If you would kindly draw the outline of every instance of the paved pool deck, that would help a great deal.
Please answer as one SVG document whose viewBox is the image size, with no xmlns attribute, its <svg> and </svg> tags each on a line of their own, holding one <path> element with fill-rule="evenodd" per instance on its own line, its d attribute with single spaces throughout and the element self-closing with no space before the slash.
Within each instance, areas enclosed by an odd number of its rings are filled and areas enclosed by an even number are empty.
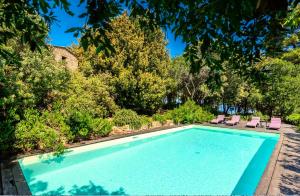
<svg viewBox="0 0 300 196">
<path fill-rule="evenodd" d="M 232 127 L 221 124 L 216 125 L 206 124 L 205 125 L 238 129 L 266 132 L 278 133 L 282 134 L 278 143 L 270 160 L 266 170 L 256 191 L 256 195 L 300 195 L 300 133 L 296 133 L 294 127 L 290 125 L 283 124 L 281 129 L 278 131 L 270 130 L 263 128 L 245 128 L 246 122 L 242 121 L 240 124 Z M 21 194 L 22 195 L 29 195 L 31 194 L 28 187 L 16 158 L 12 158 L 12 159 L 1 162 L 0 179 L 0 194 L 11 195 Z M 163 127 L 124 135 L 105 138 L 95 141 L 90 141 L 83 144 L 77 144 L 73 146 L 85 145 L 103 141 L 106 141 L 129 136 L 163 130 L 165 129 L 174 128 L 174 127 Z"/>
</svg>

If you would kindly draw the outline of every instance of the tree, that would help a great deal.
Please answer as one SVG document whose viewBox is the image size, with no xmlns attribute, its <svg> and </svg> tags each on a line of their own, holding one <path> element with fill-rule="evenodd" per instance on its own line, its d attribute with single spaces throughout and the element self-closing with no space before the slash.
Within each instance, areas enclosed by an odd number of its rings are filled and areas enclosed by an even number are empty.
<svg viewBox="0 0 300 196">
<path fill-rule="evenodd" d="M 249 76 L 257 76 L 252 74 L 253 65 L 266 53 L 273 55 L 281 51 L 280 41 L 286 34 L 286 30 L 291 30 L 282 27 L 281 21 L 285 20 L 288 12 L 293 12 L 299 1 L 289 1 L 285 0 L 271 1 L 266 0 L 248 1 L 236 1 L 232 0 L 220 1 L 216 0 L 210 1 L 143 1 L 141 2 L 133 0 L 115 1 L 102 1 L 96 6 L 95 1 L 91 0 L 87 2 L 87 11 L 83 14 L 88 17 L 87 24 L 87 33 L 83 33 L 83 37 L 82 42 L 83 46 L 91 43 L 92 39 L 88 39 L 89 35 L 91 31 L 97 31 L 101 34 L 103 30 L 112 28 L 107 23 L 109 19 L 108 15 L 115 16 L 122 6 L 129 10 L 132 16 L 145 16 L 152 21 L 152 26 L 157 24 L 164 27 L 170 27 L 177 36 L 181 36 L 187 44 L 187 52 L 190 58 L 191 65 L 197 72 L 203 65 L 195 57 L 199 50 L 203 53 L 202 57 L 206 62 L 210 69 L 214 70 L 218 68 L 222 61 L 227 60 L 234 62 L 234 68 Z M 220 61 L 213 61 L 210 54 L 216 51 L 220 54 Z M 102 43 L 93 42 L 99 48 L 103 47 Z M 220 75 L 211 75 L 215 78 L 220 81 Z M 95 11 L 99 14 L 90 13 L 91 10 Z M 201 42 L 201 48 L 195 47 Z M 103 14 L 105 7 L 107 14 Z M 77 33 L 82 29 L 78 28 Z"/>
<path fill-rule="evenodd" d="M 95 39 L 102 39 L 109 38 L 116 53 L 111 54 L 103 51 L 97 54 L 94 46 L 89 47 L 86 52 L 81 48 L 74 48 L 74 52 L 78 54 L 80 61 L 80 69 L 87 75 L 92 75 L 100 77 L 104 73 L 111 75 L 110 82 L 114 89 L 113 95 L 118 105 L 125 108 L 132 109 L 140 113 L 152 113 L 162 106 L 166 94 L 168 79 L 167 73 L 169 65 L 169 57 L 165 48 L 166 44 L 165 38 L 163 32 L 158 28 L 151 30 L 145 30 L 140 25 L 140 19 L 147 23 L 147 20 L 143 18 L 129 18 L 125 12 L 124 14 L 114 19 L 109 25 L 114 29 L 106 34 L 104 38 L 102 35 L 95 34 Z"/>
<path fill-rule="evenodd" d="M 51 51 L 46 48 L 41 48 L 41 53 L 37 52 L 31 52 L 30 48 L 20 44 L 15 40 L 10 40 L 8 50 L 16 52 L 20 60 L 20 64 L 13 64 L 1 58 L 0 75 L 0 150 L 4 150 L 11 147 L 14 142 L 15 133 L 15 126 L 20 120 L 24 118 L 24 112 L 28 109 L 52 109 L 53 104 L 67 87 L 69 78 L 69 74 L 62 64 L 56 62 Z"/>
<path fill-rule="evenodd" d="M 262 102 L 259 106 L 259 110 L 264 112 L 270 116 L 275 115 L 286 116 L 290 114 L 299 106 L 300 86 L 300 74 L 299 65 L 280 59 L 276 58 L 266 58 L 256 66 L 264 73 L 265 78 L 262 83 L 258 86 L 263 96 Z M 285 54 L 282 58 L 286 58 L 290 54 Z"/>
<path fill-rule="evenodd" d="M 229 68 L 231 67 L 226 67 L 225 72 L 222 78 L 223 78 L 222 86 L 220 96 L 219 95 L 224 111 L 224 113 L 227 114 L 230 108 L 234 107 L 236 111 L 235 112 L 241 113 L 248 114 L 249 109 L 254 110 L 261 100 L 261 94 L 259 90 L 255 85 L 252 80 L 251 80 L 240 75 L 234 72 L 235 70 Z M 214 99 L 218 100 L 218 97 L 214 97 Z"/>
<path fill-rule="evenodd" d="M 41 52 L 31 52 L 29 46 L 21 45 L 19 41 L 15 40 L 10 40 L 8 49 L 17 53 L 20 60 L 20 64 L 14 64 L 1 58 L 0 77 L 0 152 L 14 152 L 18 150 L 24 151 L 37 149 L 42 150 L 64 150 L 63 145 L 75 139 L 88 138 L 94 136 L 106 136 L 111 130 L 111 123 L 101 118 L 110 116 L 117 108 L 108 85 L 105 81 L 105 74 L 100 77 L 85 77 L 79 72 L 70 72 L 66 69 L 64 64 L 55 61 L 51 48 L 41 48 Z"/>
<path fill-rule="evenodd" d="M 186 71 L 182 72 L 181 77 L 178 82 L 178 86 L 181 90 L 182 92 L 181 97 L 182 101 L 185 101 L 190 99 L 195 101 L 196 103 L 201 104 L 202 104 L 204 100 L 208 97 L 212 95 L 212 89 L 209 88 L 207 84 L 208 82 L 209 73 L 209 69 L 208 67 L 204 67 L 199 70 L 199 72 L 193 73 L 190 71 L 190 67 L 184 66 L 184 64 L 182 64 L 184 70 Z M 178 59 L 174 59 L 174 60 L 176 64 Z M 186 64 L 188 65 L 188 63 L 184 63 Z"/>
<path fill-rule="evenodd" d="M 263 0 L 247 1 L 225 0 L 221 1 L 217 0 L 207 1 L 200 0 L 194 1 L 158 1 L 114 0 L 110 1 L 104 0 L 83 0 L 79 2 L 86 5 L 86 10 L 78 16 L 87 20 L 86 24 L 82 27 L 73 27 L 67 32 L 74 32 L 75 37 L 81 35 L 81 44 L 86 50 L 92 43 L 98 51 L 114 51 L 113 45 L 105 32 L 113 30 L 110 24 L 111 20 L 119 15 L 125 10 L 130 10 L 131 16 L 144 16 L 151 20 L 147 27 L 143 21 L 140 21 L 144 28 L 154 28 L 158 25 L 162 27 L 170 27 L 177 36 L 181 36 L 187 44 L 187 50 L 190 57 L 192 66 L 199 70 L 201 66 L 198 61 L 193 58 L 198 52 L 193 46 L 197 45 L 201 42 L 200 50 L 203 54 L 202 58 L 208 62 L 208 66 L 213 70 L 217 68 L 216 63 L 222 64 L 218 62 L 212 63 L 209 53 L 216 51 L 221 54 L 220 57 L 223 61 L 229 59 L 233 62 L 238 62 L 234 68 L 242 72 L 251 76 L 251 70 L 256 62 L 265 54 L 269 54 L 274 55 L 280 51 L 281 47 L 280 43 L 287 34 L 299 27 L 299 19 L 297 13 L 299 13 L 299 0 L 275 0 L 277 1 Z M 15 1 L 1 0 L 1 29 L 4 29 L 0 42 L 1 46 L 1 55 L 5 55 L 5 50 L 4 46 L 9 38 L 19 36 L 24 43 L 29 43 L 33 49 L 44 43 L 46 28 L 42 19 L 38 22 L 34 20 L 38 14 L 46 21 L 54 21 L 52 9 L 54 7 L 61 6 L 67 12 L 71 14 L 68 1 L 64 0 L 46 1 L 42 0 L 28 1 Z M 95 35 L 102 36 L 102 39 L 98 39 Z M 219 75 L 212 75 L 219 80 Z"/>
<path fill-rule="evenodd" d="M 107 117 L 112 115 L 118 107 L 115 103 L 113 98 L 109 87 L 105 80 L 106 77 L 105 74 L 101 75 L 87 77 L 83 76 L 81 72 L 74 72 L 71 76 L 68 87 L 62 94 L 59 100 L 57 100 L 56 105 L 60 108 L 61 112 L 67 116 L 71 115 L 75 112 L 81 112 L 92 116 L 93 117 L 102 118 Z"/>
<path fill-rule="evenodd" d="M 67 13 L 72 14 L 69 8 L 69 3 L 65 0 L 56 0 L 51 2 L 43 0 L 32 0 L 34 1 L 22 0 L 15 1 L 7 0 L 0 0 L 0 57 L 13 62 L 18 62 L 16 54 L 7 47 L 11 39 L 18 37 L 21 45 L 29 45 L 29 48 L 33 51 L 37 49 L 42 53 L 41 49 L 46 46 L 46 38 L 48 34 L 49 25 L 55 20 L 55 17 L 53 9 L 56 7 L 62 7 Z"/>
</svg>

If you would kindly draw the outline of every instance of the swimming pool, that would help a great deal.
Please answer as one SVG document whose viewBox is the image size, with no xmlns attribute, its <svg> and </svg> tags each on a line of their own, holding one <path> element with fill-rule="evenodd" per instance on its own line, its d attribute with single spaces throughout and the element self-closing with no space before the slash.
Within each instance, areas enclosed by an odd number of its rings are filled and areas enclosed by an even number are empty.
<svg viewBox="0 0 300 196">
<path fill-rule="evenodd" d="M 279 139 L 279 134 L 266 133 L 201 126 L 187 126 L 187 127 L 155 132 L 77 148 L 73 149 L 61 157 L 37 156 L 20 159 L 19 163 L 32 194 L 53 194 L 57 195 L 74 194 L 104 194 L 155 195 L 203 194 L 208 195 L 253 194 L 258 184 L 275 146 Z"/>
</svg>

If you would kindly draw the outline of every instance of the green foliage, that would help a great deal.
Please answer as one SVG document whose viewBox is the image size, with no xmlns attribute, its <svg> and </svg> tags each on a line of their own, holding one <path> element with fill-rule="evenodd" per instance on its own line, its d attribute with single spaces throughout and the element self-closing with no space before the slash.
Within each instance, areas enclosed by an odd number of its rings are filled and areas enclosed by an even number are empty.
<svg viewBox="0 0 300 196">
<path fill-rule="evenodd" d="M 286 120 L 290 123 L 294 125 L 299 125 L 300 127 L 300 114 L 298 113 L 294 113 L 290 115 L 289 115 Z"/>
<path fill-rule="evenodd" d="M 258 86 L 262 94 L 262 98 L 261 102 L 258 106 L 258 111 L 262 111 L 270 116 L 276 115 L 285 117 L 293 112 L 300 104 L 299 95 L 300 97 L 300 72 L 299 65 L 281 59 L 275 58 L 268 58 L 261 61 L 257 66 L 263 74 L 264 80 L 260 82 Z M 286 57 L 290 55 L 284 55 L 284 59 L 291 59 Z"/>
<path fill-rule="evenodd" d="M 213 115 L 210 113 L 204 110 L 193 101 L 189 100 L 186 103 L 171 111 L 171 115 L 172 119 L 175 123 L 184 123 L 182 124 L 191 123 L 201 123 L 206 122 L 212 119 L 213 119 Z"/>
<path fill-rule="evenodd" d="M 29 45 L 31 50 L 33 51 L 37 49 L 39 51 L 47 45 L 45 41 L 48 34 L 49 24 L 55 20 L 54 12 L 52 10 L 56 7 L 60 7 L 64 9 L 67 13 L 72 14 L 72 13 L 69 9 L 69 5 L 68 1 L 64 0 L 57 0 L 49 2 L 44 0 L 28 1 L 20 1 L 0 0 L 0 27 L 1 31 L 0 44 L 0 57 L 12 62 L 20 63 L 16 57 L 18 51 L 12 51 L 8 49 L 5 45 L 9 42 L 10 39 L 19 38 L 22 46 Z"/>
<path fill-rule="evenodd" d="M 84 139 L 88 139 L 92 137 L 92 136 L 96 137 L 101 136 L 101 137 L 108 136 L 109 134 L 112 130 L 112 122 L 106 119 L 97 118 L 93 118 L 89 113 L 76 111 L 74 113 L 70 114 L 66 121 L 69 126 L 71 131 L 74 136 L 75 141 L 81 140 Z"/>
<path fill-rule="evenodd" d="M 168 121 L 166 120 L 170 120 L 172 119 L 171 112 L 167 112 L 163 114 L 157 114 L 153 115 L 153 120 L 158 121 L 163 125 Z"/>
<path fill-rule="evenodd" d="M 93 130 L 93 134 L 104 137 L 104 136 L 108 136 L 111 131 L 112 131 L 112 126 L 113 128 L 112 122 L 107 119 L 103 119 L 97 118 L 93 120 L 92 125 Z"/>
<path fill-rule="evenodd" d="M 109 22 L 112 30 L 103 34 L 94 34 L 94 39 L 103 40 L 105 36 L 108 37 L 115 51 L 114 55 L 108 54 L 102 51 L 98 54 L 95 53 L 96 48 L 90 45 L 85 52 L 81 47 L 74 47 L 73 50 L 79 57 L 80 61 L 80 68 L 86 76 L 103 77 L 105 72 L 106 78 L 112 88 L 112 94 L 117 104 L 122 108 L 126 108 L 134 110 L 142 114 L 150 114 L 154 112 L 163 105 L 163 99 L 166 94 L 169 81 L 168 78 L 169 57 L 166 48 L 166 44 L 164 33 L 158 28 L 151 30 L 141 28 L 139 21 L 142 20 L 148 22 L 142 18 L 136 19 L 128 17 L 126 13 Z"/>
<path fill-rule="evenodd" d="M 45 124 L 46 125 L 54 129 L 60 136 L 60 140 L 64 141 L 63 142 L 63 143 L 67 143 L 73 140 L 74 139 L 74 135 L 71 131 L 70 126 L 66 123 L 66 119 L 59 111 L 55 111 L 49 112 L 50 111 L 45 111 L 42 113 L 42 117 Z"/>
<path fill-rule="evenodd" d="M 266 121 L 270 120 L 270 117 L 267 115 L 265 115 L 258 111 L 257 111 L 252 115 L 255 116 L 260 117 L 260 119 Z"/>
<path fill-rule="evenodd" d="M 299 27 L 300 23 L 300 8 L 299 1 L 298 3 L 294 3 L 293 9 L 289 12 L 285 20 L 284 25 L 287 27 L 291 27 L 293 29 L 297 29 Z"/>
<path fill-rule="evenodd" d="M 45 150 L 53 150 L 58 152 L 62 152 L 66 143 L 90 138 L 92 136 L 102 136 L 100 137 L 106 136 L 111 132 L 112 128 L 112 124 L 109 120 L 105 119 L 95 118 L 86 113 L 75 112 L 67 119 L 59 113 L 55 112 L 50 112 L 46 111 L 40 115 L 37 110 L 29 109 L 25 111 L 24 119 L 17 124 L 15 133 L 17 142 L 16 141 L 15 147 L 22 150 L 27 151 L 36 149 Z"/>
<path fill-rule="evenodd" d="M 111 130 L 109 124 L 105 120 L 94 123 L 94 119 L 106 117 L 112 113 L 117 107 L 110 93 L 111 89 L 105 82 L 105 78 L 97 77 L 92 77 L 86 78 L 80 73 L 71 73 L 61 64 L 55 61 L 51 49 L 43 48 L 40 53 L 36 52 L 31 52 L 28 47 L 21 47 L 16 40 L 11 40 L 9 50 L 18 52 L 21 64 L 11 64 L 5 61 L 0 62 L 4 64 L 0 69 L 0 86 L 1 90 L 0 95 L 0 151 L 31 150 L 37 149 L 44 150 L 53 150 L 62 151 L 64 144 L 75 141 L 79 139 L 88 139 L 91 135 L 96 136 L 107 135 Z M 81 118 L 78 122 L 76 116 L 73 116 L 75 112 L 88 113 Z M 37 114 L 24 114 L 28 110 L 34 110 Z M 26 123 L 26 118 L 30 118 L 28 123 Z M 79 127 L 73 127 L 79 122 Z M 10 148 L 13 144 L 14 148 Z M 30 131 L 26 132 L 27 128 Z M 82 124 L 87 123 L 87 125 Z"/>
<path fill-rule="evenodd" d="M 56 99 L 60 93 L 67 88 L 69 77 L 70 76 L 67 70 L 60 64 L 55 61 L 52 52 L 45 48 L 42 50 L 43 54 L 37 52 L 33 53 L 27 47 L 23 47 L 19 53 L 21 60 L 22 58 L 21 65 L 9 64 L 6 61 L 0 71 L 0 80 L 3 86 L 0 99 L 1 108 L 16 107 L 16 112 L 21 114 L 24 108 L 31 107 L 43 107 Z M 16 41 L 11 41 L 11 50 L 19 50 L 18 47 L 20 47 Z"/>
<path fill-rule="evenodd" d="M 199 1 L 192 2 L 188 1 L 152 1 L 148 0 L 141 2 L 132 0 L 118 1 L 103 1 L 91 0 L 87 1 L 81 0 L 79 4 L 84 4 L 86 9 L 77 17 L 86 18 L 86 24 L 81 27 L 72 27 L 67 32 L 74 32 L 74 36 L 82 35 L 80 42 L 84 50 L 93 45 L 94 51 L 113 56 L 119 48 L 115 44 L 109 33 L 116 28 L 110 22 L 119 16 L 122 12 L 130 10 L 131 17 L 144 17 L 150 20 L 142 19 L 138 21 L 140 27 L 148 32 L 160 26 L 170 28 L 175 35 L 183 38 L 187 46 L 186 53 L 192 63 L 193 70 L 199 70 L 202 66 L 202 61 L 206 61 L 210 69 L 216 73 L 222 71 L 220 64 L 229 59 L 232 63 L 234 69 L 253 77 L 258 75 L 252 74 L 253 62 L 258 62 L 263 52 L 269 54 L 275 54 L 282 49 L 280 43 L 286 35 L 298 31 L 299 23 L 299 0 L 271 2 L 266 0 L 258 1 L 240 1 L 226 0 L 222 1 L 212 0 L 207 2 Z M 1 13 L 0 26 L 2 32 L 0 40 L 0 55 L 8 60 L 8 52 L 5 47 L 7 40 L 18 36 L 23 44 L 29 44 L 32 50 L 44 45 L 50 23 L 55 20 L 54 8 L 59 7 L 72 16 L 70 5 L 71 1 L 63 0 L 47 1 L 43 0 L 27 1 L 20 1 L 0 0 L 0 6 Z M 212 51 L 220 52 L 220 59 L 216 61 L 211 55 Z M 220 74 L 208 75 L 215 78 L 220 82 Z M 129 38 L 131 33 L 122 28 Z M 203 53 L 202 59 L 198 57 L 199 52 Z M 201 46 L 197 47 L 200 42 Z M 157 43 L 161 43 L 159 39 Z"/>
<path fill-rule="evenodd" d="M 16 125 L 19 121 L 24 119 L 24 112 L 27 109 L 45 109 L 43 108 L 51 109 L 53 102 L 57 100 L 63 92 L 68 87 L 69 74 L 67 70 L 60 64 L 55 61 L 52 52 L 46 48 L 42 48 L 41 53 L 35 52 L 31 52 L 27 46 L 22 46 L 15 40 L 11 40 L 8 48 L 12 51 L 18 51 L 18 56 L 21 64 L 13 64 L 1 59 L 0 74 L 0 150 L 5 151 L 10 148 L 16 139 L 14 135 Z"/>
<path fill-rule="evenodd" d="M 297 132 L 300 132 L 300 113 L 292 113 L 291 115 L 287 116 L 286 120 L 288 121 L 286 122 L 292 123 L 290 124 L 296 125 Z"/>
<path fill-rule="evenodd" d="M 173 108 L 182 103 L 179 107 L 162 114 L 156 114 L 152 117 L 163 124 L 170 119 L 177 123 L 200 123 L 211 120 L 214 116 L 204 108 L 214 111 L 221 104 L 226 106 L 225 114 L 230 106 L 235 106 L 238 112 L 246 114 L 249 108 L 262 112 L 255 114 L 264 119 L 273 115 L 279 115 L 288 119 L 291 123 L 298 124 L 300 81 L 299 34 L 297 30 L 299 7 L 290 5 L 291 11 L 286 18 L 278 13 L 260 16 L 270 5 L 266 1 L 259 4 L 248 1 L 241 2 L 223 1 L 214 7 L 216 0 L 207 2 L 206 6 L 198 6 L 199 2 L 184 2 L 180 1 L 160 2 L 144 1 L 150 9 L 146 11 L 134 1 L 126 0 L 129 7 L 134 8 L 128 17 L 126 13 L 119 15 L 124 7 L 119 7 L 119 1 L 103 1 L 104 6 L 94 7 L 95 0 L 87 1 L 87 12 L 80 17 L 87 17 L 87 28 L 75 27 L 68 31 L 82 34 L 79 46 L 73 46 L 72 50 L 79 57 L 80 69 L 71 73 L 61 64 L 55 61 L 51 49 L 46 47 L 44 41 L 48 31 L 47 22 L 52 20 L 53 14 L 50 10 L 57 6 L 61 6 L 70 13 L 68 2 L 59 0 L 53 2 L 41 0 L 33 1 L 16 1 L 0 0 L 0 57 L 5 57 L 0 59 L 0 151 L 5 152 L 9 151 L 50 150 L 63 151 L 65 143 L 109 135 L 113 124 L 120 126 L 128 125 L 133 129 L 140 129 L 142 125 L 150 125 L 151 118 L 137 114 L 150 115 L 162 108 Z M 168 54 L 164 32 L 156 25 L 170 25 L 177 35 L 182 35 L 187 45 L 186 54 L 171 61 Z M 278 21 L 282 21 L 291 33 L 288 37 L 277 29 Z M 294 48 L 282 54 L 277 53 L 284 48 Z M 236 19 L 236 10 L 243 13 Z M 114 115 L 113 121 L 103 119 Z M 197 20 L 193 17 L 206 18 L 202 21 Z M 257 20 L 254 25 L 247 19 Z M 284 45 L 279 44 L 284 36 Z M 40 52 L 31 52 L 37 47 Z M 96 10 L 98 14 L 89 15 Z M 280 7 L 272 7 L 275 11 Z M 235 39 L 247 34 L 241 39 Z M 272 58 L 267 57 L 272 53 Z"/>
<path fill-rule="evenodd" d="M 90 135 L 92 131 L 92 128 L 93 118 L 90 114 L 83 112 L 76 111 L 71 114 L 70 115 L 67 122 L 72 132 L 78 140 L 82 138 L 87 139 Z"/>
<path fill-rule="evenodd" d="M 251 120 L 251 115 L 240 115 L 241 119 L 247 121 Z"/>
<path fill-rule="evenodd" d="M 113 121 L 116 126 L 122 126 L 129 125 L 129 127 L 133 129 L 137 129 L 141 128 L 141 127 L 143 123 L 142 119 L 135 111 L 127 109 L 122 109 L 117 111 L 113 117 Z"/>
<path fill-rule="evenodd" d="M 144 115 L 142 115 L 141 117 L 140 115 L 142 125 L 144 125 L 148 126 L 148 129 L 150 127 L 153 120 L 152 118 Z"/>
<path fill-rule="evenodd" d="M 213 114 L 210 113 L 204 110 L 201 107 L 197 109 L 194 114 L 193 121 L 197 123 L 202 123 L 211 121 L 214 117 Z"/>
<path fill-rule="evenodd" d="M 40 115 L 37 110 L 29 109 L 27 111 L 26 109 L 24 116 L 24 120 L 22 120 L 17 124 L 15 134 L 16 140 L 15 147 L 21 149 L 25 151 L 34 150 L 32 149 L 51 150 L 55 150 L 57 146 L 61 146 L 61 142 L 59 138 L 59 134 L 54 128 L 47 125 L 46 126 L 45 120 Z M 60 145 L 57 144 L 59 143 Z"/>
<path fill-rule="evenodd" d="M 288 62 L 290 62 L 296 65 L 300 65 L 300 48 L 296 48 L 294 49 L 289 51 L 285 53 L 283 53 L 282 58 L 284 60 Z M 295 71 L 299 71 L 300 68 L 296 67 L 294 68 L 296 68 Z"/>
<path fill-rule="evenodd" d="M 153 29 L 157 25 L 171 28 L 175 35 L 183 38 L 187 46 L 187 55 L 190 59 L 195 70 L 199 70 L 202 66 L 201 61 L 204 60 L 209 63 L 209 68 L 215 72 L 219 72 L 221 63 L 225 60 L 229 59 L 235 64 L 234 69 L 239 71 L 252 77 L 256 77 L 256 74 L 251 74 L 253 63 L 248 62 L 256 62 L 260 60 L 261 51 L 271 54 L 276 53 L 280 48 L 280 42 L 286 34 L 299 27 L 299 10 L 298 1 L 286 1 L 270 2 L 266 0 L 258 1 L 238 1 L 226 0 L 222 1 L 212 0 L 207 2 L 199 1 L 153 1 L 147 0 L 142 2 L 130 0 L 120 1 L 104 1 L 99 7 L 95 0 L 87 2 L 86 10 L 81 17 L 86 17 L 88 28 L 72 28 L 76 35 L 83 33 L 81 43 L 86 49 L 89 45 L 94 44 L 98 51 L 102 50 L 108 53 L 117 50 L 109 36 L 105 35 L 105 31 L 113 29 L 109 22 L 112 18 L 116 18 L 123 10 L 130 10 L 131 16 L 142 16 L 152 20 L 148 23 L 140 21 L 141 25 L 146 29 Z M 221 54 L 219 61 L 215 61 L 211 56 L 211 51 L 217 51 Z M 94 39 L 93 31 L 104 35 L 102 39 Z M 202 59 L 198 59 L 197 55 L 200 51 L 204 54 Z M 220 74 L 215 74 L 216 80 L 220 80 Z M 284 21 L 288 28 L 281 28 Z M 201 41 L 201 47 L 193 47 Z"/>
<path fill-rule="evenodd" d="M 112 114 L 117 108 L 117 106 L 114 101 L 110 93 L 109 86 L 105 83 L 101 77 L 86 77 L 79 73 L 73 73 L 67 90 L 60 99 L 57 104 L 62 108 L 62 112 L 67 115 L 76 111 L 87 113 L 92 116 L 101 118 L 106 117 Z"/>
<path fill-rule="evenodd" d="M 68 118 L 67 122 L 70 127 L 71 131 L 74 135 L 75 136 L 75 140 L 87 139 L 91 137 L 92 136 L 106 136 L 111 132 L 112 128 L 112 124 L 109 120 L 105 119 L 97 118 L 93 118 L 89 113 L 76 111 L 75 112 L 71 114 Z"/>
<path fill-rule="evenodd" d="M 178 98 L 184 101 L 189 99 L 193 100 L 199 104 L 202 100 L 206 99 L 212 96 L 214 92 L 213 89 L 209 88 L 209 83 L 208 79 L 211 74 L 209 69 L 206 64 L 203 63 L 201 68 L 198 72 L 194 73 L 191 72 L 190 62 L 182 56 L 178 56 L 172 60 L 171 64 L 171 68 L 169 68 L 169 76 L 171 79 L 171 83 L 168 89 L 168 97 L 170 102 L 176 102 L 172 105 L 175 105 Z"/>
</svg>

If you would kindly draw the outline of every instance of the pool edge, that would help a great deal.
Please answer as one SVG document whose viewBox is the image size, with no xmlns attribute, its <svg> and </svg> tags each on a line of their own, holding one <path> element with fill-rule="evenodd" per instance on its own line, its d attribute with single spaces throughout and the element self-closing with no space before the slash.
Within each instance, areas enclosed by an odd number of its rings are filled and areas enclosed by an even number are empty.
<svg viewBox="0 0 300 196">
<path fill-rule="evenodd" d="M 266 167 L 262 176 L 256 188 L 255 194 L 253 195 L 267 195 L 269 190 L 270 186 L 276 166 L 278 161 L 278 157 L 280 153 L 284 138 L 284 134 L 282 133 L 280 133 L 280 137 L 274 149 Z"/>
<path fill-rule="evenodd" d="M 2 192 L 5 195 L 32 195 L 22 170 L 21 168 L 21 164 L 19 163 L 19 159 L 27 157 L 36 156 L 53 153 L 53 152 L 36 152 L 29 154 L 24 154 L 12 156 L 12 157 L 0 160 L 0 172 Z M 97 140 L 88 141 L 83 143 L 77 143 L 67 148 L 70 149 L 77 148 L 105 142 L 109 141 L 116 140 L 128 137 L 133 137 L 133 136 L 162 131 L 170 129 L 187 128 L 192 127 L 196 124 L 184 125 L 180 124 L 178 125 L 168 126 L 155 128 L 148 130 L 144 130 L 127 134 L 108 137 Z"/>
<path fill-rule="evenodd" d="M 278 156 L 283 142 L 283 135 L 281 132 L 280 136 L 266 167 L 257 187 L 254 195 L 266 195 L 268 191 L 270 185 L 277 161 Z M 192 124 L 190 125 L 182 125 L 167 127 L 162 127 L 150 130 L 123 135 L 102 140 L 98 141 L 93 141 L 89 143 L 79 144 L 75 145 L 69 148 L 77 148 L 94 144 L 106 142 L 107 141 L 116 140 L 137 135 L 141 135 L 154 132 L 158 132 L 170 129 L 174 129 L 191 128 L 201 126 L 208 126 L 210 125 L 204 124 Z M 11 159 L 10 158 L 10 163 L 13 163 L 15 168 L 20 170 L 17 174 L 17 179 L 21 179 L 17 181 L 14 174 L 13 175 L 15 183 L 14 185 L 17 191 L 17 194 L 22 195 L 31 195 L 31 193 L 22 171 L 21 166 L 18 160 L 22 158 L 44 154 L 45 153 L 38 153 L 25 156 L 17 156 Z M 240 129 L 233 127 L 228 127 L 229 129 L 236 130 L 240 130 L 252 132 L 258 132 L 271 133 L 269 132 L 256 130 Z M 273 133 L 279 134 L 278 132 L 270 132 Z M 1 172 L 3 175 L 2 166 L 1 168 Z M 11 171 L 15 170 L 12 167 Z M 224 128 L 223 126 L 218 128 Z M 212 127 L 218 127 L 216 126 L 211 126 Z M 17 172 L 12 172 L 13 173 Z"/>
</svg>

